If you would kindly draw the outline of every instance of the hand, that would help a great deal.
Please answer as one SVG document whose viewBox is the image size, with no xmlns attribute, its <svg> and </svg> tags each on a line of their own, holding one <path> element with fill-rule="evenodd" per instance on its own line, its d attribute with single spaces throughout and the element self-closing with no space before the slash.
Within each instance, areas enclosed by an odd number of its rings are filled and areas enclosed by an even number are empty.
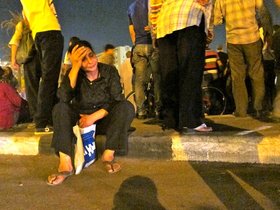
<svg viewBox="0 0 280 210">
<path fill-rule="evenodd" d="M 151 31 L 151 27 L 149 26 L 145 26 L 144 29 L 146 32 L 150 32 Z"/>
<path fill-rule="evenodd" d="M 208 4 L 209 0 L 195 0 L 202 6 L 206 6 Z"/>
<path fill-rule="evenodd" d="M 206 44 L 208 44 L 209 45 L 212 41 L 214 37 L 214 33 L 213 32 L 208 30 L 208 34 L 206 40 Z"/>
<path fill-rule="evenodd" d="M 73 49 L 70 55 L 69 56 L 73 67 L 75 67 L 79 70 L 82 65 L 82 62 L 84 58 L 90 51 L 90 49 L 83 47 L 85 46 L 79 47 L 77 44 Z"/>
<path fill-rule="evenodd" d="M 91 115 L 88 115 L 80 114 L 80 118 L 81 117 L 79 121 L 79 127 L 83 128 L 86 127 L 90 126 L 90 125 L 94 124 L 94 120 L 92 119 Z"/>
<path fill-rule="evenodd" d="M 18 71 L 20 69 L 20 65 L 15 61 L 12 61 L 11 64 L 11 68 Z"/>
</svg>

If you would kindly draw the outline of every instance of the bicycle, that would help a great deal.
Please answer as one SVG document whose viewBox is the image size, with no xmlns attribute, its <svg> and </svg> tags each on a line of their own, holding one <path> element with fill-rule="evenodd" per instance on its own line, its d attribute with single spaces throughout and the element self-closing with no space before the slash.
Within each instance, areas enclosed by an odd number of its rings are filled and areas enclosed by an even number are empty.
<svg viewBox="0 0 280 210">
<path fill-rule="evenodd" d="M 227 102 L 226 98 L 223 92 L 219 89 L 215 87 L 209 86 L 205 86 L 207 87 L 202 87 L 202 96 L 203 108 L 203 112 L 208 115 L 222 115 L 225 113 Z"/>
<path fill-rule="evenodd" d="M 155 115 L 155 111 L 156 105 L 155 107 L 154 90 L 154 85 L 152 75 L 151 73 L 149 82 L 147 82 L 145 89 L 145 100 L 144 105 L 146 108 L 147 112 L 147 116 L 150 117 L 154 117 Z M 130 100 L 131 97 L 133 97 L 135 102 L 135 91 L 133 90 L 126 96 L 126 100 Z"/>
</svg>

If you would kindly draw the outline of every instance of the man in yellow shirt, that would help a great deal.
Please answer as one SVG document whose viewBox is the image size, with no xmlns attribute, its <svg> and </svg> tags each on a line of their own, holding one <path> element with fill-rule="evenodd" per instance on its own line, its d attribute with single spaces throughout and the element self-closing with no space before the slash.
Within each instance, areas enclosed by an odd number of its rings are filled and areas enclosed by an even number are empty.
<svg viewBox="0 0 280 210">
<path fill-rule="evenodd" d="M 41 80 L 39 86 L 37 102 L 36 113 L 34 118 L 36 129 L 35 135 L 53 132 L 51 128 L 47 126 L 52 124 L 51 113 L 56 100 L 56 93 L 58 85 L 58 81 L 61 65 L 63 49 L 63 38 L 59 22 L 56 16 L 56 12 L 52 0 L 21 0 L 21 2 L 25 16 L 29 23 L 30 28 L 32 32 L 32 36 L 35 42 L 35 46 L 39 57 L 41 68 Z"/>
<path fill-rule="evenodd" d="M 249 102 L 247 88 L 245 82 L 246 75 L 248 75 L 251 81 L 252 87 L 254 116 L 260 118 L 263 114 L 263 109 L 262 105 L 263 101 L 265 88 L 264 83 L 264 73 L 262 59 L 262 42 L 260 38 L 258 23 L 256 17 L 257 10 L 261 9 L 263 5 L 263 0 L 245 1 L 225 0 L 215 0 L 214 17 L 214 24 L 217 25 L 225 22 L 227 45 L 227 49 L 231 71 L 232 85 L 233 95 L 236 108 L 234 114 L 237 117 L 247 117 L 248 103 Z"/>
</svg>

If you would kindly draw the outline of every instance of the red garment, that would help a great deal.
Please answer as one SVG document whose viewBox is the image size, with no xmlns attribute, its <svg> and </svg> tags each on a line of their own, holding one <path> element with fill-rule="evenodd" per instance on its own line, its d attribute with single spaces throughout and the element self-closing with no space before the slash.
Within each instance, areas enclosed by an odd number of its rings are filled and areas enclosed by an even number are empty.
<svg viewBox="0 0 280 210">
<path fill-rule="evenodd" d="M 15 121 L 15 117 L 18 112 L 19 112 L 22 100 L 22 99 L 15 89 L 10 85 L 9 84 L 4 82 L 0 82 L 0 128 L 2 129 L 6 129 L 10 128 L 16 123 Z"/>
</svg>

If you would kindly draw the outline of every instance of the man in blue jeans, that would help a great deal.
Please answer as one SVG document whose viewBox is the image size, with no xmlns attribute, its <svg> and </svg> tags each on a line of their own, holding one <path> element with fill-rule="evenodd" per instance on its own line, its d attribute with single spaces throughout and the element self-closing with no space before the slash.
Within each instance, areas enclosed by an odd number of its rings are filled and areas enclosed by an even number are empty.
<svg viewBox="0 0 280 210">
<path fill-rule="evenodd" d="M 128 9 L 129 25 L 129 30 L 132 42 L 134 46 L 132 58 L 132 63 L 134 64 L 135 72 L 135 98 L 137 109 L 137 119 L 145 119 L 148 113 L 144 105 L 145 97 L 145 86 L 150 78 L 150 73 L 152 73 L 154 84 L 155 113 L 154 113 L 157 118 L 161 104 L 160 95 L 160 83 L 159 60 L 158 49 L 154 48 L 152 44 L 152 40 L 148 23 L 148 0 L 136 0 L 130 5 Z"/>
<path fill-rule="evenodd" d="M 56 12 L 53 4 L 51 0 L 20 0 L 23 7 L 23 11 L 29 23 L 30 28 L 32 32 L 32 36 L 34 40 L 41 67 L 41 80 L 39 86 L 36 111 L 34 118 L 36 129 L 35 134 L 44 134 L 51 133 L 52 129 L 47 126 L 52 124 L 51 114 L 52 116 L 52 110 L 56 100 L 56 95 L 63 51 L 63 37 L 61 33 L 60 25 L 56 16 Z"/>
</svg>

